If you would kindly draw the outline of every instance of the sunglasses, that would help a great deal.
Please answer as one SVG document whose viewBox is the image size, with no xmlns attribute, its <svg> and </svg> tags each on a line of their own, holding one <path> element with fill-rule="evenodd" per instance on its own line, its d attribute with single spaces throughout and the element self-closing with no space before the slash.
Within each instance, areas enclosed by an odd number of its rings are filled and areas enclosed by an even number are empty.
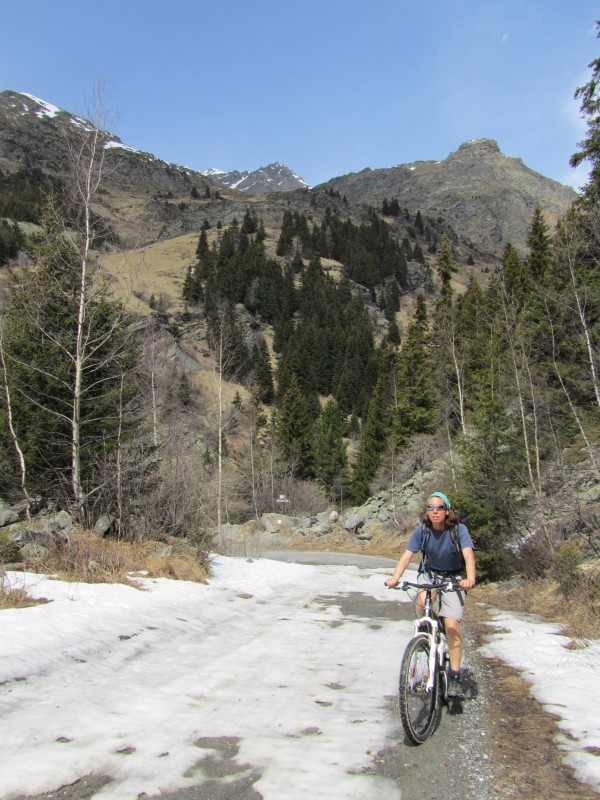
<svg viewBox="0 0 600 800">
<path fill-rule="evenodd" d="M 426 508 L 427 511 L 443 511 L 447 510 L 445 505 L 427 505 Z"/>
</svg>

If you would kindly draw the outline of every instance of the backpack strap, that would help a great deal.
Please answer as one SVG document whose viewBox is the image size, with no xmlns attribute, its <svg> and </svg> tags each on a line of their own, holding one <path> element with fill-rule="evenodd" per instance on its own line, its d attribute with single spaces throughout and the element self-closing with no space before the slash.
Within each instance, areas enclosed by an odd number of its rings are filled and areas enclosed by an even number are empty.
<svg viewBox="0 0 600 800">
<path fill-rule="evenodd" d="M 427 553 L 427 547 L 431 531 L 430 527 L 423 524 L 421 526 L 422 537 L 421 554 L 421 561 L 419 569 L 419 574 L 428 574 L 429 570 L 429 565 Z"/>
<path fill-rule="evenodd" d="M 458 535 L 458 524 L 450 529 L 450 533 L 455 553 L 457 554 L 461 553 Z"/>
<path fill-rule="evenodd" d="M 454 527 L 450 529 L 450 533 L 452 538 L 453 546 L 456 554 L 460 556 L 463 567 L 465 567 L 465 562 L 463 554 L 460 545 L 458 533 L 458 526 L 460 523 L 459 521 Z"/>
</svg>

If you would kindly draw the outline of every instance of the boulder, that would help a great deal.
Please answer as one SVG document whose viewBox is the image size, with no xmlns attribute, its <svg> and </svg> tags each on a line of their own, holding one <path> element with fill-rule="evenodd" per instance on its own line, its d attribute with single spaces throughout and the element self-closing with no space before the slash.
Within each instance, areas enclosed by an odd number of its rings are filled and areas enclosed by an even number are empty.
<svg viewBox="0 0 600 800">
<path fill-rule="evenodd" d="M 7 539 L 7 544 L 14 546 L 18 554 L 19 560 L 28 560 L 35 561 L 40 560 L 48 556 L 50 549 L 51 533 L 46 530 L 32 530 L 28 528 L 21 527 L 12 531 Z"/>
<path fill-rule="evenodd" d="M 0 527 L 4 527 L 11 524 L 16 523 L 19 519 L 19 515 L 13 508 L 6 506 L 0 508 Z"/>
<path fill-rule="evenodd" d="M 346 520 L 344 524 L 345 530 L 352 531 L 356 532 L 359 528 L 363 526 L 365 522 L 365 518 L 364 514 L 352 513 Z"/>
<path fill-rule="evenodd" d="M 310 530 L 310 535 L 319 538 L 329 533 L 330 531 L 330 527 L 328 523 L 323 523 L 312 526 Z"/>
<path fill-rule="evenodd" d="M 93 534 L 98 537 L 101 538 L 108 532 L 114 523 L 115 519 L 113 515 L 107 513 L 101 515 L 96 522 L 92 531 Z"/>
<path fill-rule="evenodd" d="M 281 514 L 273 513 L 262 514 L 261 520 L 263 528 L 266 532 L 276 533 L 284 529 L 296 529 L 302 521 L 300 519 Z"/>
<path fill-rule="evenodd" d="M 27 561 L 37 561 L 42 560 L 49 555 L 49 549 L 39 541 L 32 541 L 24 544 L 20 549 L 21 557 Z"/>
<path fill-rule="evenodd" d="M 62 510 L 44 518 L 44 529 L 53 534 L 61 532 L 70 533 L 74 527 L 74 523 L 73 519 L 69 513 L 63 510 Z"/>
</svg>

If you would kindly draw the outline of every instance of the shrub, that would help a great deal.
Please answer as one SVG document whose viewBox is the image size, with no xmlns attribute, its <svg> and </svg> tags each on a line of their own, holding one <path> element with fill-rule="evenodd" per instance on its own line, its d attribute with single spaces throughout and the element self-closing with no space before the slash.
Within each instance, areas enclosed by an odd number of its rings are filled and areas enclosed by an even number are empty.
<svg viewBox="0 0 600 800">
<path fill-rule="evenodd" d="M 551 575 L 558 582 L 563 594 L 567 595 L 580 586 L 582 579 L 581 565 L 582 557 L 581 552 L 575 543 L 571 541 L 565 541 L 556 554 L 555 558 L 550 570 Z"/>
</svg>

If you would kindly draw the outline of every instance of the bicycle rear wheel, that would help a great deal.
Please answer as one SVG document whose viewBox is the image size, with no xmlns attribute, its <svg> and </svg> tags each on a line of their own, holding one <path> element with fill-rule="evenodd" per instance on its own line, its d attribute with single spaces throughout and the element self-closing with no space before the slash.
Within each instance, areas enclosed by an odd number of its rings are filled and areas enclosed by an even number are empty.
<svg viewBox="0 0 600 800">
<path fill-rule="evenodd" d="M 427 692 L 427 684 L 429 676 L 429 662 L 430 648 L 428 636 L 422 635 L 417 635 L 408 643 L 403 658 L 400 671 L 399 688 L 399 706 L 402 725 L 407 736 L 416 744 L 420 744 L 426 741 L 432 734 L 436 728 L 440 718 L 441 710 L 438 694 L 438 684 L 437 675 L 432 688 Z"/>
</svg>

